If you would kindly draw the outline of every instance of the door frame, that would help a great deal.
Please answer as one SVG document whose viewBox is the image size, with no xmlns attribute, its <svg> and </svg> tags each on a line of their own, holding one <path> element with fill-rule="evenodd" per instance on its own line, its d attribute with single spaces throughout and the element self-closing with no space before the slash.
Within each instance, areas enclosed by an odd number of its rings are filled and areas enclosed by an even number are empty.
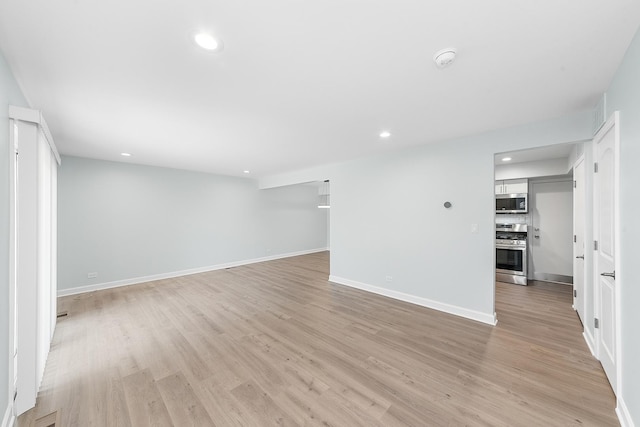
<svg viewBox="0 0 640 427">
<path fill-rule="evenodd" d="M 9 342 L 8 375 L 8 391 L 7 395 L 11 409 L 11 420 L 16 416 L 14 402 L 15 385 L 14 380 L 16 372 L 14 362 L 16 343 L 17 305 L 16 301 L 17 295 L 16 288 L 17 284 L 16 279 L 16 254 L 17 242 L 16 230 L 17 224 L 16 211 L 17 207 L 16 176 L 16 154 L 18 150 L 18 143 L 15 130 L 17 126 L 14 119 L 10 118 L 9 121 L 9 243 L 10 247 L 9 252 Z"/>
<path fill-rule="evenodd" d="M 613 128 L 614 134 L 614 218 L 615 259 L 614 264 L 616 273 L 614 302 L 615 308 L 614 320 L 615 338 L 616 387 L 613 391 L 618 396 L 622 386 L 621 366 L 622 362 L 621 351 L 621 333 L 620 329 L 621 321 L 621 290 L 623 286 L 623 275 L 620 269 L 620 202 L 619 198 L 620 188 L 620 124 L 619 111 L 615 111 L 595 135 L 592 146 L 594 163 L 597 158 L 597 140 L 607 133 Z M 594 255 L 593 260 L 592 281 L 594 297 L 594 314 L 597 319 L 601 318 L 600 293 L 598 287 L 598 257 Z M 597 187 L 595 183 L 595 173 L 592 168 L 593 180 L 593 231 L 594 241 L 598 234 L 597 197 Z M 600 329 L 595 329 L 594 332 L 596 357 L 601 360 Z"/>
<path fill-rule="evenodd" d="M 588 227 L 587 220 L 587 208 L 588 210 L 587 197 L 589 189 L 587 183 L 587 161 L 586 156 L 584 153 L 577 158 L 572 167 L 574 180 L 575 183 L 575 170 L 582 162 L 583 172 L 583 197 L 581 209 L 583 210 L 583 224 L 582 228 L 583 244 L 583 280 L 581 292 L 582 292 L 582 306 L 580 311 L 576 306 L 576 297 L 573 298 L 573 308 L 578 312 L 581 322 L 585 322 L 586 308 L 587 304 L 586 289 L 588 282 L 589 271 L 588 262 L 586 254 L 587 250 L 587 231 Z M 574 236 L 577 236 L 576 219 L 576 198 L 575 194 L 576 188 L 574 184 L 573 207 L 573 226 Z M 573 262 L 574 268 L 574 282 L 573 287 L 576 291 L 575 279 L 578 261 L 574 258 Z M 577 255 L 574 241 L 574 257 Z"/>
</svg>

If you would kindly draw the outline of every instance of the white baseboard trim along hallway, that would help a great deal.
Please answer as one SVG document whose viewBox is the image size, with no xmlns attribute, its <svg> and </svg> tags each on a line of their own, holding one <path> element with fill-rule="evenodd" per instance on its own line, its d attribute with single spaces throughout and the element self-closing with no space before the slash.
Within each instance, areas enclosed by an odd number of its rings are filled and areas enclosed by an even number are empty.
<svg viewBox="0 0 640 427">
<path fill-rule="evenodd" d="M 217 265 L 200 267 L 186 270 L 158 274 L 96 284 L 65 289 L 58 289 L 57 297 L 73 295 L 131 285 L 152 281 L 172 278 L 211 271 L 219 270 L 262 262 L 310 254 L 329 250 L 326 248 L 317 248 L 313 249 L 293 252 L 252 259 L 231 262 Z"/>
<path fill-rule="evenodd" d="M 491 315 L 484 313 L 420 297 L 392 290 L 371 285 L 331 275 L 328 281 L 377 294 L 410 303 L 477 321 L 495 326 L 497 322 L 496 314 Z"/>
<path fill-rule="evenodd" d="M 597 358 L 595 351 L 595 341 L 593 337 L 588 330 L 588 329 L 585 328 L 583 333 L 583 337 L 593 357 Z"/>
<path fill-rule="evenodd" d="M 624 400 L 620 396 L 617 400 L 617 406 L 615 410 L 619 421 L 622 427 L 635 427 L 635 424 L 631 417 L 631 416 Z"/>
<path fill-rule="evenodd" d="M 8 402 L 7 408 L 4 415 L 1 427 L 13 427 L 15 423 L 15 418 L 13 414 L 13 409 L 12 402 Z"/>
</svg>

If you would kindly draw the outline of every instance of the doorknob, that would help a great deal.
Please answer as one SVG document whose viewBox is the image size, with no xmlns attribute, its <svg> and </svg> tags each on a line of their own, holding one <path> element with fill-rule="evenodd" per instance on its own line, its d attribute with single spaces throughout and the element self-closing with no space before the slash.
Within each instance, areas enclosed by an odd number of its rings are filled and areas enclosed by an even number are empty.
<svg viewBox="0 0 640 427">
<path fill-rule="evenodd" d="M 584 255 L 580 256 L 576 256 L 576 259 L 583 259 L 584 261 Z"/>
<path fill-rule="evenodd" d="M 607 273 L 605 272 L 601 273 L 601 276 L 608 277 L 610 277 L 614 279 L 615 281 L 615 270 L 611 273 Z"/>
</svg>

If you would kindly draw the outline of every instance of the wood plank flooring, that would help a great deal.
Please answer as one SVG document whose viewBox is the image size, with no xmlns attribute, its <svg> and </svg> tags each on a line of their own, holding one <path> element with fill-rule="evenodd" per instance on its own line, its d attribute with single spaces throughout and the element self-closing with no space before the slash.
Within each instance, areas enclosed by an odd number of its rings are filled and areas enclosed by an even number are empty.
<svg viewBox="0 0 640 427">
<path fill-rule="evenodd" d="M 527 287 L 498 283 L 496 294 L 499 324 L 494 327 L 327 282 L 329 253 L 320 253 L 62 298 L 58 307 L 69 312 L 58 323 L 36 407 L 19 418 L 18 427 L 34 427 L 34 420 L 57 410 L 61 426 L 338 426 L 616 426 L 615 399 L 598 362 L 591 356 L 581 335 L 581 325 L 571 306 L 571 287 L 538 283 Z"/>
</svg>

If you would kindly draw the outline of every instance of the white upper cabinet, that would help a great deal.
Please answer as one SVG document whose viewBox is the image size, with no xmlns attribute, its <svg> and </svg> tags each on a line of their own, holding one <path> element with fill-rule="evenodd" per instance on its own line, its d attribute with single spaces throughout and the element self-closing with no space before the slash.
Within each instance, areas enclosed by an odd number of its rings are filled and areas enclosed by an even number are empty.
<svg viewBox="0 0 640 427">
<path fill-rule="evenodd" d="M 495 181 L 495 194 L 513 194 L 528 193 L 528 179 L 524 178 L 525 179 L 503 180 L 499 181 Z"/>
</svg>

